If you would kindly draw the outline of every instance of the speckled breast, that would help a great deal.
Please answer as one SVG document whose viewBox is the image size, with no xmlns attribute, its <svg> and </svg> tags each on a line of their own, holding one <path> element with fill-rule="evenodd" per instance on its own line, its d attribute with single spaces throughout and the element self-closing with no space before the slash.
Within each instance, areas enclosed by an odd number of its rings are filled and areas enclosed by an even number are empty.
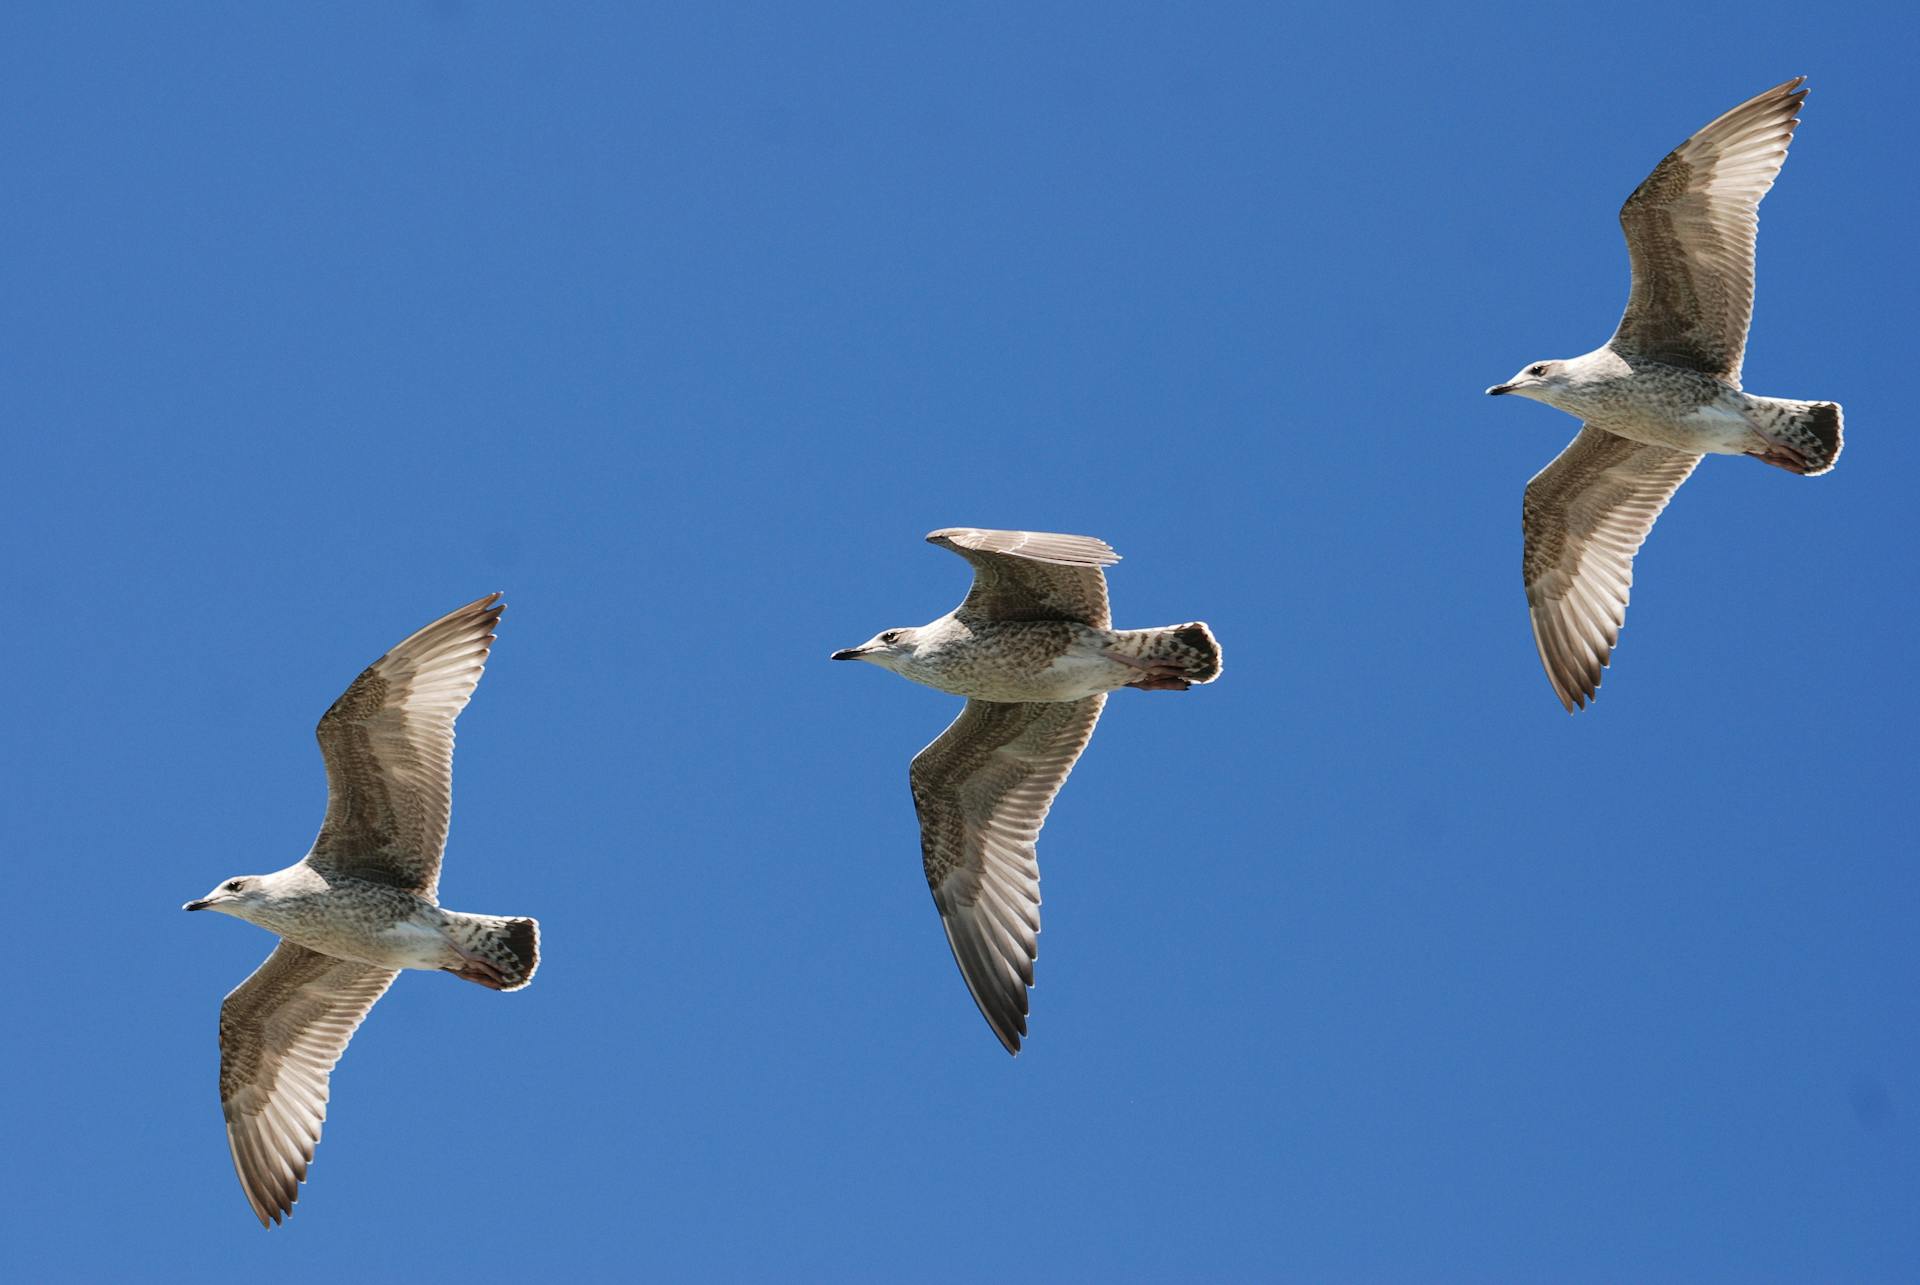
<svg viewBox="0 0 1920 1285">
<path fill-rule="evenodd" d="M 1110 658 L 1105 652 L 1112 642 L 1112 634 L 1070 622 L 1046 621 L 997 623 L 959 634 L 922 658 L 906 676 L 951 693 L 986 700 L 1014 702 L 1075 700 L 1118 688 L 1138 675 L 1132 668 Z"/>
<path fill-rule="evenodd" d="M 1632 440 L 1691 453 L 1738 453 L 1750 447 L 1753 433 L 1745 414 L 1748 397 L 1724 382 L 1703 373 L 1656 363 L 1641 363 L 1629 377 L 1598 384 L 1575 410 L 1594 426 Z"/>
<path fill-rule="evenodd" d="M 445 913 L 427 901 L 404 890 L 361 880 L 339 880 L 330 887 L 299 899 L 283 909 L 282 922 L 274 927 L 288 940 L 332 956 L 390 968 L 441 968 L 457 956 L 446 944 L 440 927 Z"/>
</svg>

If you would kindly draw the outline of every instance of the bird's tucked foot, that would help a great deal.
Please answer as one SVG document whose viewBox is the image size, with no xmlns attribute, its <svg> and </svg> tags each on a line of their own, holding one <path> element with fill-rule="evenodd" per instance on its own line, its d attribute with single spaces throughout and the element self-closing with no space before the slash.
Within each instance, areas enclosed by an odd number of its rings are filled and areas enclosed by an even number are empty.
<svg viewBox="0 0 1920 1285">
<path fill-rule="evenodd" d="M 1187 677 L 1187 667 L 1173 661 L 1143 661 L 1139 658 L 1108 650 L 1108 655 L 1126 667 L 1140 669 L 1140 676 L 1126 685 L 1141 691 L 1184 691 L 1194 685 Z"/>
<path fill-rule="evenodd" d="M 1747 452 L 1748 456 L 1766 464 L 1800 475 L 1806 475 L 1825 471 L 1825 467 L 1789 445 L 1770 443 L 1766 448 Z"/>
<path fill-rule="evenodd" d="M 505 989 L 510 980 L 501 970 L 486 960 L 461 951 L 463 963 L 460 967 L 450 967 L 445 970 L 460 978 L 496 991 Z"/>
<path fill-rule="evenodd" d="M 1191 681 L 1176 674 L 1162 674 L 1145 677 L 1124 685 L 1131 688 L 1146 691 L 1186 691 L 1192 686 Z"/>
<path fill-rule="evenodd" d="M 1186 691 L 1193 685 L 1186 676 L 1186 665 L 1174 661 L 1127 656 L 1115 650 L 1110 650 L 1105 653 L 1109 658 L 1140 672 L 1141 677 L 1124 685 L 1135 689 L 1151 691 L 1161 690 Z"/>
</svg>

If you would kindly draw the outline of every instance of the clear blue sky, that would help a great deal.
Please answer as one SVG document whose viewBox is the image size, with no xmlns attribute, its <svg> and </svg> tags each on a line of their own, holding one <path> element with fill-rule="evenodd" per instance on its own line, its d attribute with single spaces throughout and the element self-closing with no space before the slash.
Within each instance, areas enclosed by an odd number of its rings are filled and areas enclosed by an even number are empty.
<svg viewBox="0 0 1920 1285">
<path fill-rule="evenodd" d="M 0 1265 L 33 1277 L 367 1280 L 463 1275 L 850 1280 L 1913 1280 L 1920 1268 L 1920 881 L 1913 856 L 1915 560 L 1913 21 L 1911 6 L 1617 5 L 1580 19 L 1543 8 L 1081 6 L 516 6 L 16 6 L 0 31 L 2 452 L 11 972 L 0 1074 Z M 215 1088 L 217 1005 L 270 948 L 257 928 L 177 910 L 225 876 L 278 868 L 304 853 L 324 803 L 314 721 L 363 664 L 439 612 L 498 588 L 511 604 L 485 681 L 461 722 L 446 902 L 542 919 L 545 966 L 516 996 L 410 973 L 375 1010 L 343 1061 L 313 1179 L 288 1227 L 262 1233 L 231 1174 Z M 1519 581 L 1520 490 L 1573 433 L 1566 416 L 1480 392 L 1530 360 L 1579 354 L 1607 338 L 1627 291 L 1617 205 L 1668 148 L 1728 106 L 1799 72 L 1814 88 L 1791 159 L 1763 211 L 1750 389 L 1846 404 L 1847 454 L 1825 479 L 1709 459 L 1643 551 L 1628 629 L 1596 707 L 1568 718 L 1537 665 Z M 1122 624 L 1210 620 L 1227 650 L 1223 681 L 1183 696 L 1119 693 L 1042 839 L 1046 923 L 1028 1051 L 1007 1058 L 967 999 L 922 880 L 905 766 L 958 701 L 826 655 L 956 603 L 966 567 L 919 537 L 952 523 L 1097 533 L 1127 555 L 1110 580 Z"/>
</svg>

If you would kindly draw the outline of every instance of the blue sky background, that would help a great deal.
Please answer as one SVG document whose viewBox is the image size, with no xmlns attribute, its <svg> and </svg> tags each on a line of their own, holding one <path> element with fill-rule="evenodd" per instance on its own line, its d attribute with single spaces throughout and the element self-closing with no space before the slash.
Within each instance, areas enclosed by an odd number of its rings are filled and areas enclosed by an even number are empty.
<svg viewBox="0 0 1920 1285">
<path fill-rule="evenodd" d="M 1910 6 L 1622 5 L 1579 19 L 1533 5 L 1286 10 L 1278 6 L 530 6 L 15 6 L 0 31 L 1 414 L 7 597 L 4 844 L 13 872 L 0 1264 L 27 1275 L 296 1281 L 470 1276 L 978 1280 L 1910 1280 L 1920 1273 L 1920 886 L 1914 860 L 1913 65 Z M 232 1177 L 215 1089 L 217 1004 L 270 949 L 258 929 L 176 909 L 226 876 L 278 868 L 306 851 L 325 797 L 312 724 L 363 664 L 440 612 L 495 588 L 511 603 L 488 676 L 461 722 L 447 904 L 543 920 L 545 965 L 531 990 L 505 997 L 429 974 L 403 976 L 343 1059 L 314 1176 L 290 1225 L 262 1233 Z M 1687 485 L 1643 552 L 1628 629 L 1595 709 L 1562 714 L 1533 653 L 1518 574 L 1520 490 L 1575 428 L 1548 408 L 1480 395 L 1528 361 L 1583 353 L 1610 334 L 1628 284 L 1616 207 L 1666 150 L 1722 110 L 1798 72 L 1813 78 L 1803 131 L 1764 212 L 1750 389 L 1846 404 L 1846 457 L 1821 480 L 1714 458 Z M 1128 555 L 1110 578 L 1122 624 L 1209 619 L 1227 649 L 1224 680 L 1186 695 L 1119 694 L 1042 839 L 1046 919 L 1028 1051 L 1008 1060 L 967 998 L 921 877 L 905 766 L 959 702 L 826 654 L 954 605 L 967 569 L 919 537 L 952 523 L 1094 532 Z"/>
</svg>

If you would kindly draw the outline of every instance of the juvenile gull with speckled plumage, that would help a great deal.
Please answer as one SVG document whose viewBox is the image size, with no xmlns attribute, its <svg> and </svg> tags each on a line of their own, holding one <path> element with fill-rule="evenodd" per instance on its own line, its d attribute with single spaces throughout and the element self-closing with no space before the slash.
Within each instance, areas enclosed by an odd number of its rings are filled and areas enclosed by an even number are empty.
<svg viewBox="0 0 1920 1285">
<path fill-rule="evenodd" d="M 1741 367 L 1752 308 L 1757 207 L 1781 168 L 1806 91 L 1798 77 L 1768 90 L 1711 122 L 1670 153 L 1630 197 L 1620 212 L 1632 263 L 1632 288 L 1624 317 L 1606 346 L 1578 358 L 1535 363 L 1487 393 L 1525 395 L 1581 417 L 1585 424 L 1570 446 L 1528 484 L 1523 505 L 1523 573 L 1537 648 L 1555 692 L 1570 712 L 1594 697 L 1624 621 L 1634 556 L 1670 497 L 1706 453 L 1745 454 L 1794 473 L 1816 475 L 1831 469 L 1842 448 L 1842 414 L 1839 405 L 1754 396 L 1741 391 Z"/>
<path fill-rule="evenodd" d="M 532 980 L 538 961 L 537 921 L 459 913 L 438 906 L 437 881 L 449 822 L 453 725 L 481 676 L 503 605 L 496 593 L 460 608 L 407 638 L 362 673 L 323 717 L 316 729 L 329 780 L 329 800 L 321 831 L 304 860 L 272 874 L 231 879 L 184 909 L 219 911 L 263 926 L 283 939 L 265 963 L 222 1003 L 220 1091 L 233 1158 L 245 1195 L 264 1227 L 290 1214 L 322 1131 L 330 1074 L 357 1026 L 403 968 L 441 969 L 494 990 L 517 990 Z"/>
<path fill-rule="evenodd" d="M 1108 693 L 1122 687 L 1175 691 L 1215 680 L 1221 669 L 1220 648 L 1204 622 L 1138 630 L 1113 630 L 1102 568 L 1119 560 L 1106 542 L 1087 536 L 959 528 L 936 531 L 925 538 L 966 558 L 974 566 L 974 585 L 959 608 L 926 626 L 887 630 L 861 646 L 832 653 L 835 660 L 865 660 L 930 687 L 969 698 L 957 720 L 911 761 L 910 782 L 921 827 L 924 870 L 958 965 L 984 1017 L 1008 1051 L 1017 1054 L 1024 1034 L 1040 924 L 1036 839 L 1052 801 L 1092 734 Z"/>
</svg>

